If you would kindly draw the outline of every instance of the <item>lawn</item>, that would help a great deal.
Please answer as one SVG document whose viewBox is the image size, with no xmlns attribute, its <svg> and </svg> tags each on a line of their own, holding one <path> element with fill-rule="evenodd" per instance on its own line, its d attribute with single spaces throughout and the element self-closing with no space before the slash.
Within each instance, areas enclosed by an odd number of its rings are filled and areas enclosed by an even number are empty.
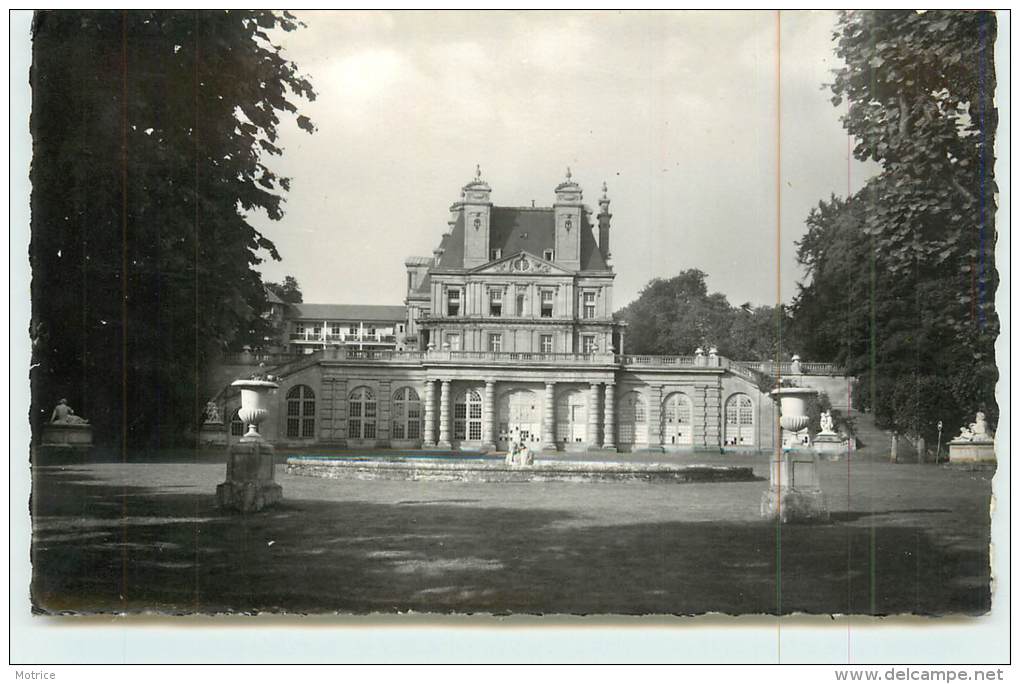
<svg viewBox="0 0 1020 684">
<path fill-rule="evenodd" d="M 277 466 L 284 503 L 248 517 L 217 510 L 213 491 L 224 475 L 223 456 L 170 454 L 158 459 L 39 465 L 33 469 L 33 602 L 40 612 L 397 612 L 701 614 L 707 612 L 733 613 L 978 614 L 990 609 L 988 538 L 991 472 L 879 463 L 823 462 L 822 479 L 833 515 L 831 524 L 777 526 L 759 519 L 757 506 L 768 482 L 688 484 L 356 482 L 288 476 Z M 748 456 L 688 457 L 689 462 L 747 462 Z M 766 473 L 764 456 L 754 457 L 755 472 Z"/>
</svg>

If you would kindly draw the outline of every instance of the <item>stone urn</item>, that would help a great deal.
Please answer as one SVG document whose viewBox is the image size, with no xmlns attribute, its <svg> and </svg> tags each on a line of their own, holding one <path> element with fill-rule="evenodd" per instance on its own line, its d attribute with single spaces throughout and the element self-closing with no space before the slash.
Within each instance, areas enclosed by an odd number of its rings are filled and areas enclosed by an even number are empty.
<svg viewBox="0 0 1020 684">
<path fill-rule="evenodd" d="M 818 472 L 818 455 L 809 438 L 808 444 L 800 444 L 795 435 L 811 426 L 810 409 L 818 391 L 812 389 L 791 387 L 774 389 L 771 394 L 780 406 L 780 424 L 784 432 L 791 437 L 790 441 L 783 439 L 783 448 L 770 458 L 770 487 L 762 494 L 761 507 L 761 516 L 768 519 L 777 519 L 783 523 L 827 520 L 829 516 Z"/>
<path fill-rule="evenodd" d="M 238 416 L 242 423 L 248 426 L 248 430 L 239 441 L 244 442 L 264 441 L 258 430 L 258 426 L 269 415 L 269 397 L 278 387 L 277 383 L 264 380 L 237 380 L 232 383 L 233 387 L 239 388 L 241 393 L 241 407 L 238 412 Z"/>
<path fill-rule="evenodd" d="M 794 435 L 809 427 L 811 420 L 810 415 L 811 403 L 817 395 L 817 391 L 813 389 L 794 387 L 775 388 L 770 394 L 780 403 L 780 424 L 784 431 L 790 435 L 792 441 L 796 441 Z"/>
<path fill-rule="evenodd" d="M 282 487 L 275 481 L 274 466 L 275 448 L 258 433 L 258 426 L 270 413 L 270 397 L 278 386 L 275 382 L 254 379 L 236 381 L 231 384 L 241 390 L 241 407 L 238 414 L 241 421 L 249 426 L 249 430 L 237 443 L 230 445 L 227 456 L 226 480 L 217 487 L 217 498 L 221 506 L 245 513 L 255 513 L 282 500 Z"/>
</svg>

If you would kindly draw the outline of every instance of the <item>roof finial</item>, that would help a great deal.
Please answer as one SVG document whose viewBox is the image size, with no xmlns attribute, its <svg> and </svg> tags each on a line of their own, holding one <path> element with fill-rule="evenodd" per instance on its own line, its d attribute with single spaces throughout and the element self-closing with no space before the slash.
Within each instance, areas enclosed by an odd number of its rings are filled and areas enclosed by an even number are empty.
<svg viewBox="0 0 1020 684">
<path fill-rule="evenodd" d="M 476 169 L 475 176 L 476 180 L 481 180 L 481 175 L 480 164 L 476 164 Z"/>
<path fill-rule="evenodd" d="M 572 178 L 572 174 L 571 170 L 569 166 L 567 166 L 566 171 L 566 178 L 569 182 Z"/>
<path fill-rule="evenodd" d="M 608 184 L 604 181 L 602 185 L 602 190 L 603 194 L 602 199 L 604 200 L 608 199 L 607 194 L 608 190 L 607 185 Z"/>
</svg>

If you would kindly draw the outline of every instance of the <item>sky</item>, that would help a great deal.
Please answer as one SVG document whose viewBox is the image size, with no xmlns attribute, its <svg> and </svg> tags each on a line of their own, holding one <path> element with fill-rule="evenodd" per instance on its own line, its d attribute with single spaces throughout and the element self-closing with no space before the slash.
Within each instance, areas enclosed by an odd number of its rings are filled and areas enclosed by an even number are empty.
<svg viewBox="0 0 1020 684">
<path fill-rule="evenodd" d="M 280 130 L 284 156 L 270 159 L 271 168 L 293 179 L 282 222 L 250 217 L 279 247 L 283 260 L 261 266 L 267 281 L 295 275 L 308 302 L 401 304 L 406 292 L 405 257 L 430 256 L 446 227 L 450 207 L 479 164 L 497 206 L 550 206 L 568 165 L 594 207 L 606 181 L 613 212 L 611 246 L 616 274 L 615 308 L 628 304 L 652 277 L 668 278 L 690 267 L 707 272 L 709 289 L 724 293 L 733 305 L 789 302 L 802 275 L 795 262 L 796 242 L 804 233 L 807 213 L 821 200 L 859 188 L 874 168 L 848 159 L 848 140 L 826 87 L 838 62 L 833 53 L 834 12 L 776 12 L 297 12 L 308 28 L 281 35 L 280 44 L 316 88 L 317 100 L 298 104 L 318 128 L 309 136 L 285 116 Z M 776 226 L 777 176 L 782 218 Z"/>
</svg>

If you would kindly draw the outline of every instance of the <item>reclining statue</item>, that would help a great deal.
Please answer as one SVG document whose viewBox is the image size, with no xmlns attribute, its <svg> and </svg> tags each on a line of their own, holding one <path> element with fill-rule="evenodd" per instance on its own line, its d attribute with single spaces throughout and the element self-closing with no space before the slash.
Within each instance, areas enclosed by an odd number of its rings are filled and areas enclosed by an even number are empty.
<svg viewBox="0 0 1020 684">
<path fill-rule="evenodd" d="M 88 424 L 88 421 L 79 416 L 75 415 L 74 411 L 68 404 L 66 398 L 62 398 L 54 409 L 51 416 L 50 422 L 56 424 L 72 424 L 81 425 Z"/>
</svg>

